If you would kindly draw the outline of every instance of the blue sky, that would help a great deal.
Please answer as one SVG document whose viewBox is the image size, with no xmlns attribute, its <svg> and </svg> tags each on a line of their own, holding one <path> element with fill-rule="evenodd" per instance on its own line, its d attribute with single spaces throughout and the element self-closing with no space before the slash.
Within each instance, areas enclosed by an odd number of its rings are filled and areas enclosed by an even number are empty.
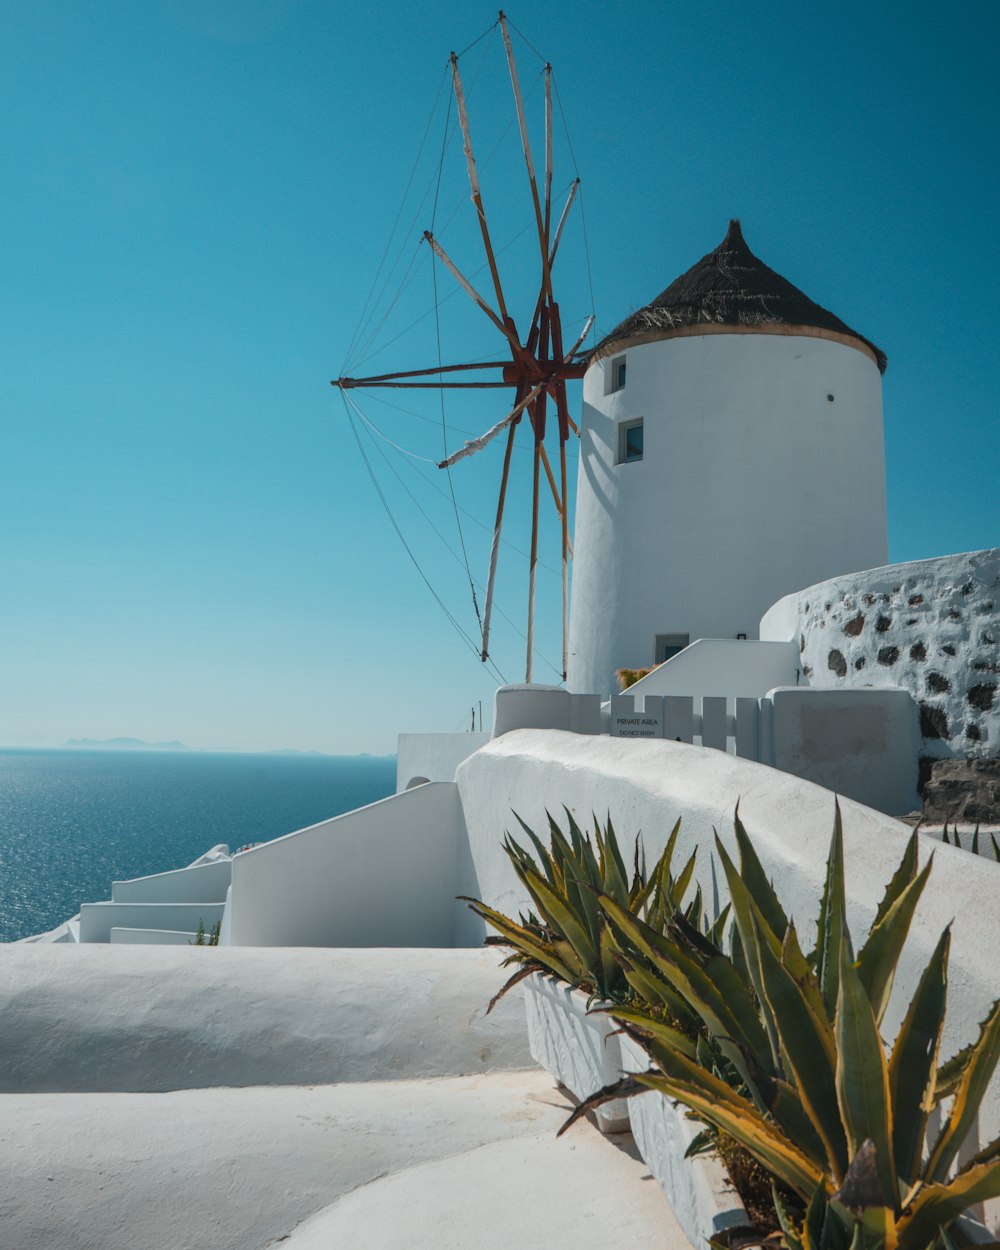
<svg viewBox="0 0 1000 1250">
<path fill-rule="evenodd" d="M 413 278 L 381 327 L 365 369 L 434 363 L 431 267 L 417 240 L 426 226 L 444 130 L 444 95 L 433 109 L 448 53 L 474 41 L 497 17 L 492 6 L 258 0 L 8 0 L 0 10 L 2 398 L 0 429 L 0 744 L 53 746 L 72 736 L 177 739 L 202 747 L 392 751 L 397 730 L 464 728 L 472 703 L 489 705 L 495 684 L 434 602 L 383 513 L 330 379 L 339 375 L 429 120 L 430 128 L 397 237 Z M 889 353 L 885 390 L 891 559 L 919 558 L 999 543 L 996 301 L 1000 12 L 994 3 L 658 3 L 611 6 L 585 2 L 510 10 L 515 26 L 553 62 L 572 147 L 557 139 L 557 196 L 579 168 L 598 330 L 609 328 L 718 243 L 735 215 L 756 254 Z M 462 56 L 487 201 L 514 304 L 522 308 L 532 280 L 524 230 L 532 218 L 495 34 Z M 459 542 L 443 475 L 359 429 L 397 520 L 436 590 L 468 634 L 476 626 L 463 564 L 445 545 Z M 473 574 L 484 579 L 501 448 L 454 473 Z M 481 265 L 454 134 L 445 149 L 436 227 L 469 273 Z M 505 552 L 494 656 L 511 681 L 523 675 L 524 558 Z M 387 438 L 430 460 L 441 448 L 440 408 L 405 400 L 406 413 L 363 399 L 364 411 Z M 591 307 L 582 215 L 574 212 L 556 279 L 566 322 L 579 326 Z M 459 297 L 441 305 L 442 353 L 449 359 L 495 351 L 489 325 Z M 548 522 L 540 578 L 539 652 L 559 662 L 557 536 Z M 501 391 L 447 403 L 451 445 L 503 415 Z M 519 452 L 507 536 L 523 552 L 528 540 L 528 452 Z M 533 125 L 539 116 L 539 59 L 515 39 Z"/>
</svg>

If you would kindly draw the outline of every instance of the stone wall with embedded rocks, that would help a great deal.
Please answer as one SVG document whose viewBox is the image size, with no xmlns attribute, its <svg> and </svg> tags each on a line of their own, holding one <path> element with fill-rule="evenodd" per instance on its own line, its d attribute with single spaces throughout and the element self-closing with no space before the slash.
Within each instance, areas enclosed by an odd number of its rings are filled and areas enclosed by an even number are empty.
<svg viewBox="0 0 1000 1250">
<path fill-rule="evenodd" d="M 960 821 L 972 825 L 1000 823 L 1000 758 L 992 759 L 964 759 L 938 760 L 933 765 L 930 777 L 924 789 L 923 814 L 928 820 L 954 823 Z M 984 842 L 984 849 L 992 850 L 992 846 Z M 995 857 L 1000 863 L 1000 852 Z"/>
<path fill-rule="evenodd" d="M 925 775 L 933 759 L 1000 757 L 1000 548 L 866 570 L 820 583 L 777 602 L 761 621 L 761 639 L 798 640 L 804 680 L 814 687 L 905 687 L 919 704 Z"/>
</svg>

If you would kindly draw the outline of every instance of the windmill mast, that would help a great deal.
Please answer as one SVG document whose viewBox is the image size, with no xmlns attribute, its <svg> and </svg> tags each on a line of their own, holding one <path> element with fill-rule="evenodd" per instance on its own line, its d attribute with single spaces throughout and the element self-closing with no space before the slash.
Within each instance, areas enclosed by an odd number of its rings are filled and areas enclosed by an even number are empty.
<svg viewBox="0 0 1000 1250">
<path fill-rule="evenodd" d="M 507 60 L 538 237 L 540 257 L 539 291 L 526 335 L 523 340 L 508 309 L 494 251 L 476 163 L 467 105 L 456 53 L 451 54 L 449 63 L 470 189 L 493 287 L 493 304 L 477 290 L 428 229 L 423 238 L 473 302 L 502 335 L 510 360 L 443 365 L 360 378 L 342 377 L 331 383 L 343 390 L 364 387 L 465 388 L 514 387 L 513 407 L 502 420 L 438 464 L 444 470 L 481 450 L 504 430 L 507 436 L 494 525 L 483 612 L 481 660 L 487 661 L 500 544 L 517 428 L 526 414 L 532 433 L 532 506 L 527 615 L 525 681 L 533 682 L 536 585 L 543 471 L 560 521 L 562 601 L 562 681 L 566 680 L 568 653 L 568 565 L 573 552 L 568 530 L 568 481 L 566 447 L 570 432 L 579 433 L 569 413 L 566 382 L 583 377 L 584 365 L 575 358 L 593 323 L 592 316 L 568 352 L 564 350 L 559 306 L 553 295 L 552 271 L 566 219 L 579 187 L 579 178 L 573 183 L 553 236 L 552 229 L 553 146 L 551 65 L 544 65 L 545 129 L 544 174 L 540 193 L 530 142 L 519 80 L 507 19 L 501 10 L 498 20 Z M 557 483 L 545 444 L 548 399 L 552 399 L 559 445 L 559 477 Z M 500 379 L 453 379 L 451 375 L 473 370 L 500 372 Z"/>
</svg>

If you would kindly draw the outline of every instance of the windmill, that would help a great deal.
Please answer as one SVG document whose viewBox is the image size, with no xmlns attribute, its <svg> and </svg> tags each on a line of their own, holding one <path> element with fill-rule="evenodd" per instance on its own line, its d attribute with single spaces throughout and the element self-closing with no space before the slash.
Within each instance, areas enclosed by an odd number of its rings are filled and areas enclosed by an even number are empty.
<svg viewBox="0 0 1000 1250">
<path fill-rule="evenodd" d="M 437 465 L 444 470 L 483 449 L 505 431 L 507 438 L 497 504 L 483 612 L 481 660 L 488 661 L 495 582 L 514 443 L 518 425 L 527 418 L 533 442 L 532 525 L 529 564 L 526 682 L 533 682 L 535 600 L 541 485 L 543 472 L 561 524 L 562 568 L 562 680 L 566 679 L 568 652 L 568 565 L 572 550 L 568 529 L 568 490 L 566 444 L 571 433 L 580 434 L 569 412 L 566 382 L 583 376 L 584 364 L 575 359 L 594 321 L 590 316 L 576 341 L 566 350 L 559 306 L 553 294 L 552 272 L 567 218 L 579 188 L 579 177 L 573 182 L 554 230 L 552 208 L 553 154 L 552 68 L 547 62 L 544 68 L 544 174 L 539 189 L 507 18 L 501 10 L 498 20 L 507 60 L 538 238 L 540 268 L 537 299 L 526 327 L 519 330 L 504 295 L 480 185 L 458 55 L 450 54 L 451 85 L 461 133 L 470 189 L 493 288 L 492 301 L 477 290 L 429 230 L 424 232 L 423 239 L 502 337 L 502 350 L 510 357 L 484 362 L 443 364 L 364 377 L 340 377 L 331 384 L 342 391 L 372 387 L 432 389 L 513 388 L 513 402 L 505 417 Z M 545 442 L 548 424 L 553 424 L 558 432 L 558 481 Z M 460 376 L 476 371 L 500 376 L 470 381 Z M 548 422 L 550 399 L 556 418 Z"/>
</svg>

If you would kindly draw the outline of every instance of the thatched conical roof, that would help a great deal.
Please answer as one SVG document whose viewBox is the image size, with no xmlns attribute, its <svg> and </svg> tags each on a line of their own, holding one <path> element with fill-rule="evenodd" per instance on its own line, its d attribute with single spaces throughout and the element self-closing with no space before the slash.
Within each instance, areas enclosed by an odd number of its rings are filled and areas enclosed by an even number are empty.
<svg viewBox="0 0 1000 1250">
<path fill-rule="evenodd" d="M 872 353 L 881 373 L 885 372 L 887 358 L 882 351 L 757 258 L 745 243 L 739 221 L 731 219 L 725 239 L 646 306 L 631 314 L 606 336 L 590 354 L 591 361 L 608 356 L 617 345 L 629 340 L 647 341 L 698 332 L 698 328 L 731 326 L 764 333 L 795 333 L 795 327 L 832 337 L 852 339 Z"/>
</svg>

